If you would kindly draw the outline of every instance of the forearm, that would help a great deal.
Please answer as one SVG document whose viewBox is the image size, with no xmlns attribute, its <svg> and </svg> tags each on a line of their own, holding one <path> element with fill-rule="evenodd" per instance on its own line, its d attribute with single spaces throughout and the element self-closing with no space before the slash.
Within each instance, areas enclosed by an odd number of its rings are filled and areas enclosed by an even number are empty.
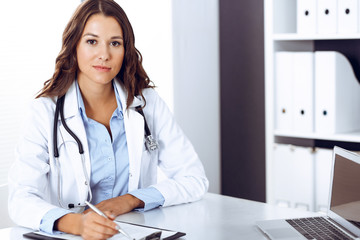
<svg viewBox="0 0 360 240">
<path fill-rule="evenodd" d="M 102 211 L 106 211 L 115 216 L 117 216 L 131 211 L 136 208 L 143 208 L 145 203 L 141 200 L 130 194 L 126 194 L 124 195 L 106 200 L 103 201 L 96 205 L 97 208 Z M 87 209 L 84 213 L 91 211 L 91 209 Z"/>
<path fill-rule="evenodd" d="M 82 224 L 81 226 L 82 218 L 82 214 L 79 214 L 71 213 L 65 215 L 56 221 L 54 225 L 54 229 L 57 230 L 67 233 L 73 234 L 76 235 L 81 235 L 82 230 L 81 232 Z"/>
<path fill-rule="evenodd" d="M 131 207 L 130 206 L 131 210 L 130 211 L 136 208 L 143 208 L 144 206 L 144 202 L 136 197 L 130 194 L 126 194 L 122 197 L 125 197 L 129 203 Z"/>
</svg>

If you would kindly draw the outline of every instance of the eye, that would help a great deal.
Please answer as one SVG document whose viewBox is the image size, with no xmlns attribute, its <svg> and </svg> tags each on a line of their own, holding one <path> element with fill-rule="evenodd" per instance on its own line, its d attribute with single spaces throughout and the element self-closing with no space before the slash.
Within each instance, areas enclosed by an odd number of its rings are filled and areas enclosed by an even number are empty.
<svg viewBox="0 0 360 240">
<path fill-rule="evenodd" d="M 86 41 L 87 43 L 91 45 L 94 45 L 98 42 L 96 40 L 90 39 Z"/>
<path fill-rule="evenodd" d="M 117 41 L 113 41 L 113 43 L 112 41 L 110 45 L 116 47 L 117 47 L 121 45 L 121 43 Z"/>
</svg>

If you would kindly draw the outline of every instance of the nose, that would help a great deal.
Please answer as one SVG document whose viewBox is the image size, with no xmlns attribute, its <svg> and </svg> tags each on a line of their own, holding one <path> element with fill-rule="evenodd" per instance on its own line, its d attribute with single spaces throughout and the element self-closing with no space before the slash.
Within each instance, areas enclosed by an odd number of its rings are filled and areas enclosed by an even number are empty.
<svg viewBox="0 0 360 240">
<path fill-rule="evenodd" d="M 109 46 L 108 46 L 105 44 L 104 44 L 98 48 L 101 48 L 99 49 L 98 58 L 103 61 L 108 61 L 110 57 L 110 51 Z"/>
</svg>

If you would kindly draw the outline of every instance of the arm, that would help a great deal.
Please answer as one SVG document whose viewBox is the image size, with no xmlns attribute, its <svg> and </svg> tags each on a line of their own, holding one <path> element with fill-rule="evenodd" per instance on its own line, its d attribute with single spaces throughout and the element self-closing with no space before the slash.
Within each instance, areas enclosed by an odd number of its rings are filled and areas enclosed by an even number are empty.
<svg viewBox="0 0 360 240">
<path fill-rule="evenodd" d="M 106 200 L 103 201 L 96 205 L 96 206 L 100 211 L 107 212 L 115 216 L 129 212 L 136 208 L 143 208 L 144 206 L 144 202 L 134 196 L 130 194 L 126 194 L 124 195 Z M 93 211 L 89 209 L 84 212 L 85 213 L 91 212 Z"/>
<path fill-rule="evenodd" d="M 158 165 L 163 172 L 168 178 L 151 186 L 157 189 L 164 197 L 165 201 L 163 206 L 167 206 L 172 205 L 195 201 L 200 199 L 206 192 L 209 184 L 202 164 L 192 145 L 176 122 L 172 114 L 163 100 L 159 97 L 155 91 L 151 89 L 146 90 L 147 107 L 144 108 L 145 115 L 152 133 L 159 144 L 158 161 Z"/>
<path fill-rule="evenodd" d="M 52 114 L 51 109 L 51 100 L 36 99 L 32 104 L 30 109 L 24 120 L 24 125 L 21 131 L 21 135 L 18 142 L 15 154 L 15 160 L 9 171 L 9 215 L 16 224 L 26 227 L 38 230 L 43 216 L 52 209 L 58 207 L 50 203 L 50 190 L 48 177 L 51 171 L 51 167 L 49 163 L 49 155 L 48 140 L 51 136 L 50 131 L 51 127 L 51 123 L 48 115 Z"/>
</svg>

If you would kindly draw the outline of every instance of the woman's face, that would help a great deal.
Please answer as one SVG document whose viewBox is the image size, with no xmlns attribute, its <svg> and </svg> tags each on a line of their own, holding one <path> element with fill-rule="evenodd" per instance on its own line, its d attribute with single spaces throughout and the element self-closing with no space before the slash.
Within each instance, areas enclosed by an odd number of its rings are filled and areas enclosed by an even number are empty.
<svg viewBox="0 0 360 240">
<path fill-rule="evenodd" d="M 124 50 L 123 33 L 121 27 L 114 17 L 107 17 L 101 14 L 95 14 L 89 18 L 86 24 L 82 35 L 77 45 L 77 55 L 78 67 L 79 67 L 77 75 L 78 81 L 88 84 L 109 84 L 114 77 L 118 74 L 121 68 L 124 56 L 125 48 Z"/>
</svg>

